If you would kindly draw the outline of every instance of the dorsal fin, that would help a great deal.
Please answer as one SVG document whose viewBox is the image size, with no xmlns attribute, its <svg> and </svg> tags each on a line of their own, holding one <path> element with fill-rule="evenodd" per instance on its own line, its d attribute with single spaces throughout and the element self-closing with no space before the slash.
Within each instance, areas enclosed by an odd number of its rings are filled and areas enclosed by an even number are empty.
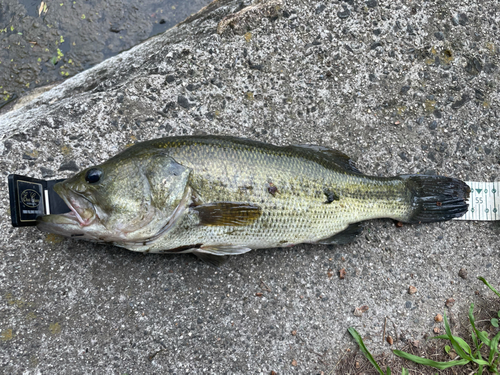
<svg viewBox="0 0 500 375">
<path fill-rule="evenodd" d="M 358 174 L 364 174 L 356 168 L 355 164 L 352 159 L 342 152 L 337 150 L 332 149 L 327 147 L 315 145 L 292 145 L 291 148 L 295 148 L 299 151 L 306 153 L 311 156 L 313 156 L 319 160 L 335 164 L 339 167 L 347 171 Z"/>
</svg>

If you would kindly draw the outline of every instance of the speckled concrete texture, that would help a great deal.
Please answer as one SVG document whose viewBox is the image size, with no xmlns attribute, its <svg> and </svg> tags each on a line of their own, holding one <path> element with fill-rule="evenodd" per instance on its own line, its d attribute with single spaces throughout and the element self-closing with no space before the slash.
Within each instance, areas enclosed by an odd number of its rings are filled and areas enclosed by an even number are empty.
<svg viewBox="0 0 500 375">
<path fill-rule="evenodd" d="M 244 12 L 251 2 L 220 0 L 177 27 L 64 82 L 23 107 L 0 117 L 0 164 L 5 177 L 1 184 L 0 321 L 0 367 L 4 373 L 107 373 L 111 374 L 170 373 L 333 373 L 339 356 L 352 344 L 346 329 L 353 325 L 375 352 L 390 349 L 382 340 L 385 317 L 389 334 L 397 327 L 399 340 L 423 339 L 437 325 L 433 318 L 438 313 L 465 314 L 469 304 L 490 293 L 475 276 L 483 276 L 494 285 L 500 286 L 499 222 L 455 222 L 397 227 L 391 220 L 369 221 L 357 242 L 343 246 L 300 245 L 293 248 L 254 251 L 231 259 L 222 269 L 212 268 L 187 255 L 165 256 L 135 254 L 118 248 L 63 239 L 28 228 L 15 229 L 10 226 L 6 177 L 9 172 L 47 178 L 67 177 L 79 169 L 103 161 L 132 143 L 156 137 L 185 134 L 223 134 L 241 136 L 282 145 L 314 143 L 335 148 L 351 155 L 363 172 L 383 176 L 421 172 L 444 174 L 468 180 L 493 181 L 500 177 L 499 37 L 500 7 L 497 1 L 472 2 L 468 0 L 439 2 L 377 1 L 310 2 L 297 0 L 263 2 L 258 11 Z M 358 318 L 352 311 L 364 305 L 369 309 Z M 226 17 L 233 17 L 227 28 L 216 28 Z M 448 297 L 457 300 L 452 308 L 444 308 Z M 461 268 L 467 269 L 468 278 L 458 276 Z M 346 269 L 346 278 L 339 279 L 340 269 Z M 409 285 L 417 288 L 416 294 L 408 294 Z"/>
</svg>

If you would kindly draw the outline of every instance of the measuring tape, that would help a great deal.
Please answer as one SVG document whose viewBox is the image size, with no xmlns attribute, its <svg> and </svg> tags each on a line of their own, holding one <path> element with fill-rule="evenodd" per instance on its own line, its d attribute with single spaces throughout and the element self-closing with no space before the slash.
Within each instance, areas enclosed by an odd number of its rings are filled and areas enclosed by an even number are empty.
<svg viewBox="0 0 500 375">
<path fill-rule="evenodd" d="M 466 183 L 471 189 L 469 200 L 469 209 L 467 213 L 461 217 L 455 219 L 457 220 L 466 220 L 489 221 L 493 221 L 500 220 L 500 181 L 494 182 L 477 182 L 467 181 Z"/>
</svg>

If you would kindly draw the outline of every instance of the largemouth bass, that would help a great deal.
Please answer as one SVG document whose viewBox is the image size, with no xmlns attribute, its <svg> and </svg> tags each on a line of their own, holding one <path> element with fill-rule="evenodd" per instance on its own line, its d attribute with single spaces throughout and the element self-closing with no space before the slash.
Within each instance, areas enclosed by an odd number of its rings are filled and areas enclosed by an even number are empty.
<svg viewBox="0 0 500 375">
<path fill-rule="evenodd" d="M 193 253 L 209 263 L 219 264 L 226 255 L 242 254 L 253 249 L 291 246 L 301 243 L 342 244 L 353 240 L 361 230 L 360 222 L 377 218 L 389 218 L 408 223 L 444 221 L 463 215 L 468 208 L 469 187 L 462 181 L 444 176 L 405 175 L 393 177 L 376 177 L 362 174 L 347 156 L 338 151 L 318 146 L 291 146 L 281 147 L 250 140 L 231 137 L 201 136 L 188 136 L 157 139 L 137 144 L 99 165 L 90 167 L 53 187 L 72 211 L 66 214 L 40 216 L 36 225 L 42 230 L 76 238 L 109 243 L 134 251 L 158 253 Z"/>
</svg>

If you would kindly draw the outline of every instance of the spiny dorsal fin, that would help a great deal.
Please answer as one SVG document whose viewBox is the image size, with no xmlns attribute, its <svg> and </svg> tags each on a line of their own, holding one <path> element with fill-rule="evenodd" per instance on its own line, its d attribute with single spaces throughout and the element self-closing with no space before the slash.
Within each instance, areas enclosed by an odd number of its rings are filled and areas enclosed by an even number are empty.
<svg viewBox="0 0 500 375">
<path fill-rule="evenodd" d="M 290 147 L 296 148 L 303 152 L 313 155 L 323 161 L 332 162 L 341 168 L 350 172 L 358 174 L 363 174 L 356 167 L 352 159 L 345 154 L 340 151 L 328 148 L 323 146 L 313 145 L 294 145 Z"/>
<path fill-rule="evenodd" d="M 200 223 L 200 225 L 229 226 L 244 226 L 252 224 L 255 221 L 261 216 L 262 212 L 261 208 L 255 205 L 242 202 L 212 202 L 193 207 L 192 209 L 198 212 Z"/>
</svg>

